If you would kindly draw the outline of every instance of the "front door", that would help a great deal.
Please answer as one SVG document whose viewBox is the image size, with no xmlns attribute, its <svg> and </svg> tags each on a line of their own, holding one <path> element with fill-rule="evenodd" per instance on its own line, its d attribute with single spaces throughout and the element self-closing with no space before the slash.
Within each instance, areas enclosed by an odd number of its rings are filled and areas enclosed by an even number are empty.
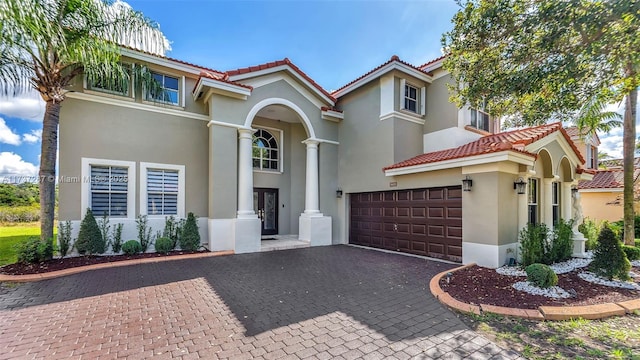
<svg viewBox="0 0 640 360">
<path fill-rule="evenodd" d="M 261 221 L 261 235 L 273 235 L 278 234 L 278 189 L 264 188 L 254 188 L 253 199 L 254 197 L 254 207 Z"/>
</svg>

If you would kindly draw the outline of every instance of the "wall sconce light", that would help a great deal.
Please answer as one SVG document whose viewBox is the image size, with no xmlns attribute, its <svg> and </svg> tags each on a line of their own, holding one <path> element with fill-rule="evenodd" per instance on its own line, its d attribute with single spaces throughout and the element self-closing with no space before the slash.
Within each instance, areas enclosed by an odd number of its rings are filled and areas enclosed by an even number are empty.
<svg viewBox="0 0 640 360">
<path fill-rule="evenodd" d="M 338 198 L 342 198 L 343 194 L 343 192 L 341 188 L 338 188 L 336 191 L 336 197 Z"/>
<path fill-rule="evenodd" d="M 521 176 L 515 183 L 514 181 L 514 188 L 517 192 L 517 194 L 525 194 L 526 192 L 526 186 L 527 184 Z"/>
<path fill-rule="evenodd" d="M 468 175 L 464 178 L 466 179 L 462 179 L 462 187 L 463 191 L 471 191 L 472 184 L 472 180 Z"/>
</svg>

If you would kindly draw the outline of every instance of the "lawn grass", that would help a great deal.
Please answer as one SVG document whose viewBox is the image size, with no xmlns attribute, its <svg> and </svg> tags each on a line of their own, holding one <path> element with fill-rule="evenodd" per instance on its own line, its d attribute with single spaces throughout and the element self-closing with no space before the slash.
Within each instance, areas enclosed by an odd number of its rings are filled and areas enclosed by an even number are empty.
<svg viewBox="0 0 640 360">
<path fill-rule="evenodd" d="M 27 240 L 31 237 L 39 237 L 40 233 L 40 223 L 20 223 L 16 224 L 0 225 L 0 266 L 17 262 L 17 255 L 15 249 L 15 245 Z M 54 242 L 57 234 L 57 228 L 54 226 Z"/>
</svg>

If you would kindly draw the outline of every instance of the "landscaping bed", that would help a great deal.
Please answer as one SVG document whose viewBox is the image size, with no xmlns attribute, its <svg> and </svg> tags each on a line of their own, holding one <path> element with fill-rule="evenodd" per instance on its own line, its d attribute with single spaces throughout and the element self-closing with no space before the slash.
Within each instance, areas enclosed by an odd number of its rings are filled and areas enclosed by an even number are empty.
<svg viewBox="0 0 640 360">
<path fill-rule="evenodd" d="M 206 249 L 199 251 L 173 251 L 166 254 L 156 253 L 144 253 L 129 255 L 124 254 L 118 255 L 110 255 L 98 256 L 94 255 L 88 256 L 69 257 L 54 259 L 35 264 L 21 263 L 16 263 L 7 265 L 0 267 L 0 273 L 8 275 L 22 275 L 43 273 L 77 267 L 97 264 L 149 258 L 159 258 L 184 255 L 189 254 L 209 252 Z"/>
<path fill-rule="evenodd" d="M 522 281 L 526 281 L 526 277 L 509 276 L 500 274 L 494 269 L 490 269 L 478 266 L 474 266 L 453 272 L 448 284 L 445 276 L 439 281 L 442 289 L 454 298 L 463 302 L 475 305 L 483 304 L 526 309 L 536 309 L 540 306 L 573 306 L 611 303 L 640 298 L 640 291 L 631 290 L 595 284 L 582 279 L 577 275 L 585 269 L 579 269 L 563 274 L 558 275 L 558 286 L 568 291 L 572 288 L 575 292 L 575 296 L 569 298 L 559 299 L 547 297 L 540 295 L 534 295 L 512 288 L 513 284 Z M 640 268 L 635 267 L 631 270 L 640 273 Z"/>
</svg>

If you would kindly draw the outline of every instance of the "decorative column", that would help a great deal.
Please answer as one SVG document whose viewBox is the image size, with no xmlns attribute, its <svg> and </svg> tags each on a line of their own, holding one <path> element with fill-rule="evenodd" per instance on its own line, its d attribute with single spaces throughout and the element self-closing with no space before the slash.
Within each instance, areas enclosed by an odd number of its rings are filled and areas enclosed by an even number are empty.
<svg viewBox="0 0 640 360">
<path fill-rule="evenodd" d="M 316 140 L 308 139 L 303 142 L 306 146 L 306 176 L 305 199 L 305 207 L 304 214 L 310 215 L 315 214 L 320 214 L 319 207 L 319 185 L 318 162 L 318 146 L 319 142 Z"/>
<path fill-rule="evenodd" d="M 561 218 L 566 221 L 568 221 L 573 218 L 571 212 L 572 206 L 572 190 L 571 192 L 572 183 L 569 181 L 563 181 L 561 187 Z"/>
<path fill-rule="evenodd" d="M 554 181 L 554 177 L 550 178 L 543 178 L 543 187 L 539 206 L 541 207 L 542 221 L 546 224 L 549 229 L 553 229 L 552 193 L 552 184 Z"/>
<path fill-rule="evenodd" d="M 253 133 L 256 131 L 252 129 L 238 129 L 239 142 L 238 147 L 238 205 L 237 218 L 256 218 L 257 216 L 253 208 L 253 177 L 252 154 Z"/>
</svg>

